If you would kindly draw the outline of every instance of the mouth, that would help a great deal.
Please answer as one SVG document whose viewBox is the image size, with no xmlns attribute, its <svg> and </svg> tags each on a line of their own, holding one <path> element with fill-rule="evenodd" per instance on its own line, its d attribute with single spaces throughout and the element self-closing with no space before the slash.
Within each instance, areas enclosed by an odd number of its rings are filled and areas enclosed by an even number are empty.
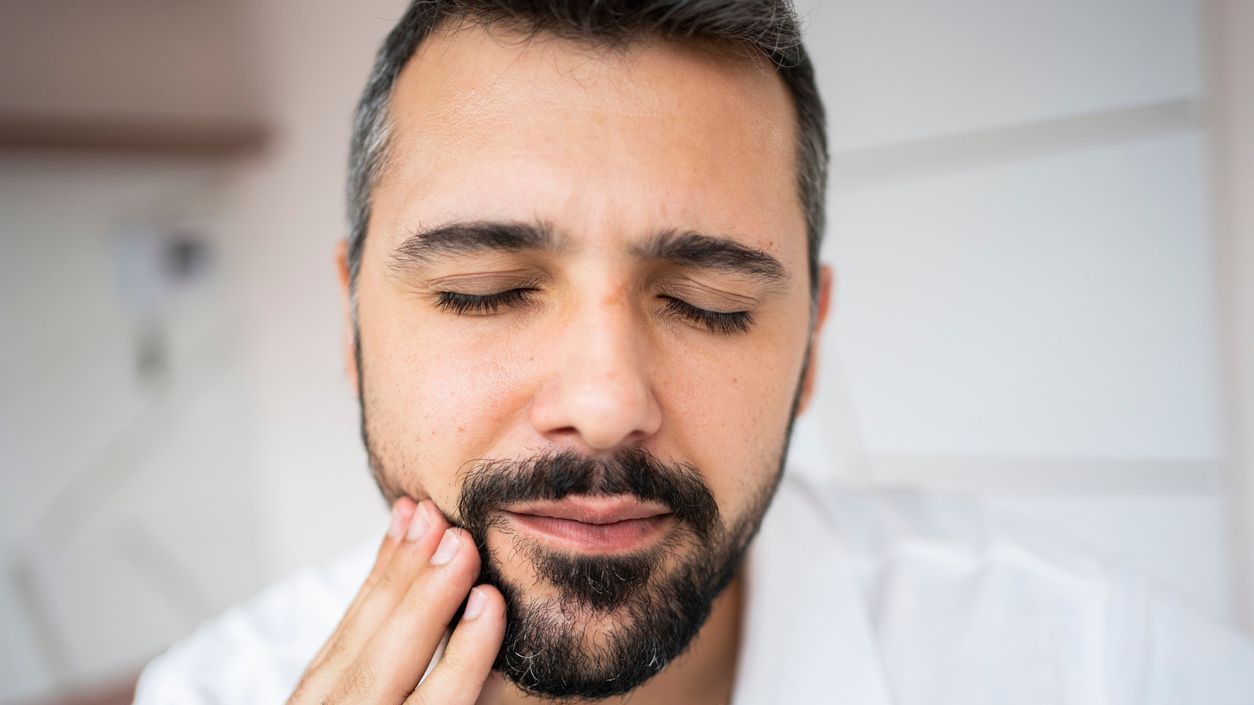
<svg viewBox="0 0 1254 705">
<path fill-rule="evenodd" d="M 530 536 L 558 548 L 586 553 L 607 553 L 637 550 L 658 541 L 673 525 L 674 517 L 664 505 L 643 501 L 631 496 L 618 495 L 609 497 L 571 496 L 558 501 L 529 502 L 510 506 L 502 510 L 517 532 Z"/>
</svg>

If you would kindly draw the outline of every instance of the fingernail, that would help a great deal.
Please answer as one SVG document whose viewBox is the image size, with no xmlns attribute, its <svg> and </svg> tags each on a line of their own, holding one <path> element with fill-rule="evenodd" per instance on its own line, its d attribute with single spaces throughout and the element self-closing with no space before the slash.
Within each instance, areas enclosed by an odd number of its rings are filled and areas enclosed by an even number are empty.
<svg viewBox="0 0 1254 705">
<path fill-rule="evenodd" d="M 470 591 L 466 607 L 463 615 L 463 619 L 467 620 L 475 618 L 482 610 L 486 603 L 486 596 L 480 588 L 476 587 Z"/>
<path fill-rule="evenodd" d="M 413 541 L 418 539 L 424 535 L 429 529 L 431 525 L 429 501 L 420 502 L 409 525 L 407 536 L 408 540 Z"/>
<path fill-rule="evenodd" d="M 405 529 L 402 512 L 400 510 L 400 503 L 398 500 L 392 507 L 389 527 L 387 532 L 390 537 L 396 539 L 401 537 L 404 533 Z"/>
<path fill-rule="evenodd" d="M 449 562 L 456 554 L 460 545 L 460 540 L 455 529 L 450 528 L 446 530 L 438 547 L 431 559 L 432 565 L 443 565 Z"/>
</svg>

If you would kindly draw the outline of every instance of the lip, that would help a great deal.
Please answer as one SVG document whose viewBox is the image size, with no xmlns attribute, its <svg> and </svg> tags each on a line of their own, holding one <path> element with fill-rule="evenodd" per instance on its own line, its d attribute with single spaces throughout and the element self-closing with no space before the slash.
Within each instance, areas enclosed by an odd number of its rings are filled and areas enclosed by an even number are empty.
<svg viewBox="0 0 1254 705">
<path fill-rule="evenodd" d="M 519 529 L 553 545 L 582 552 L 613 552 L 637 549 L 655 541 L 667 530 L 674 521 L 670 511 L 663 505 L 621 495 L 608 497 L 571 496 L 558 501 L 549 501 L 522 503 L 505 508 L 503 512 Z"/>
</svg>

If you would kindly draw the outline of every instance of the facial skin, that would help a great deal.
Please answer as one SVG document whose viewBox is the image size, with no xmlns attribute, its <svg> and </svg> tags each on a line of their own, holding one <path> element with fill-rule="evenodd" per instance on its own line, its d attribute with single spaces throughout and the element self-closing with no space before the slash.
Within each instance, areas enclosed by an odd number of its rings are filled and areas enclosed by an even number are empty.
<svg viewBox="0 0 1254 705">
<path fill-rule="evenodd" d="M 726 526 L 755 525 L 778 475 L 793 414 L 808 401 L 815 365 L 801 378 L 812 332 L 804 215 L 796 186 L 795 119 L 785 87 L 763 61 L 733 57 L 724 49 L 650 40 L 612 51 L 543 36 L 525 39 L 500 28 L 438 32 L 426 41 L 402 73 L 393 96 L 391 157 L 377 186 L 356 291 L 362 405 L 373 466 L 385 495 L 430 498 L 455 523 L 466 480 L 486 458 L 507 463 L 560 453 L 607 461 L 628 450 L 643 450 L 666 466 L 694 468 Z M 487 531 L 489 557 L 528 605 L 562 598 L 507 530 Z M 424 248 L 423 237 L 489 229 L 488 223 L 548 240 L 543 249 Z M 587 648 L 604 647 L 622 632 L 628 612 L 584 613 L 569 615 L 570 627 Z M 691 532 L 677 525 L 664 576 L 701 551 Z M 730 242 L 749 257 L 694 255 L 706 241 L 688 233 Z M 494 309 L 471 297 L 527 289 Z M 824 267 L 816 319 L 820 326 L 826 314 L 830 276 Z M 712 324 L 692 319 L 693 307 L 716 313 Z M 736 616 L 717 607 L 711 620 Z"/>
</svg>

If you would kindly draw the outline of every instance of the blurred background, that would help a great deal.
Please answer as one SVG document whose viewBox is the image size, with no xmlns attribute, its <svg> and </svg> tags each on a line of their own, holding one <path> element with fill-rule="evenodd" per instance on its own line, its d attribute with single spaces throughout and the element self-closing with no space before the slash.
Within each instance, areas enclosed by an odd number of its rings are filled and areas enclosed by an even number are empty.
<svg viewBox="0 0 1254 705">
<path fill-rule="evenodd" d="M 838 271 L 834 316 L 824 341 L 820 392 L 794 443 L 794 471 L 853 484 L 978 493 L 999 513 L 1045 525 L 1089 550 L 1129 565 L 1214 617 L 1254 629 L 1254 3 L 1234 0 L 810 0 L 799 3 L 830 117 L 833 177 L 826 258 Z M 342 320 L 332 255 L 345 224 L 342 202 L 350 114 L 379 41 L 402 12 L 403 0 L 0 0 L 0 702 L 42 702 L 83 691 L 125 694 L 141 664 L 198 623 L 305 563 L 324 558 L 384 529 L 385 509 L 368 475 L 342 354 Z"/>
</svg>

